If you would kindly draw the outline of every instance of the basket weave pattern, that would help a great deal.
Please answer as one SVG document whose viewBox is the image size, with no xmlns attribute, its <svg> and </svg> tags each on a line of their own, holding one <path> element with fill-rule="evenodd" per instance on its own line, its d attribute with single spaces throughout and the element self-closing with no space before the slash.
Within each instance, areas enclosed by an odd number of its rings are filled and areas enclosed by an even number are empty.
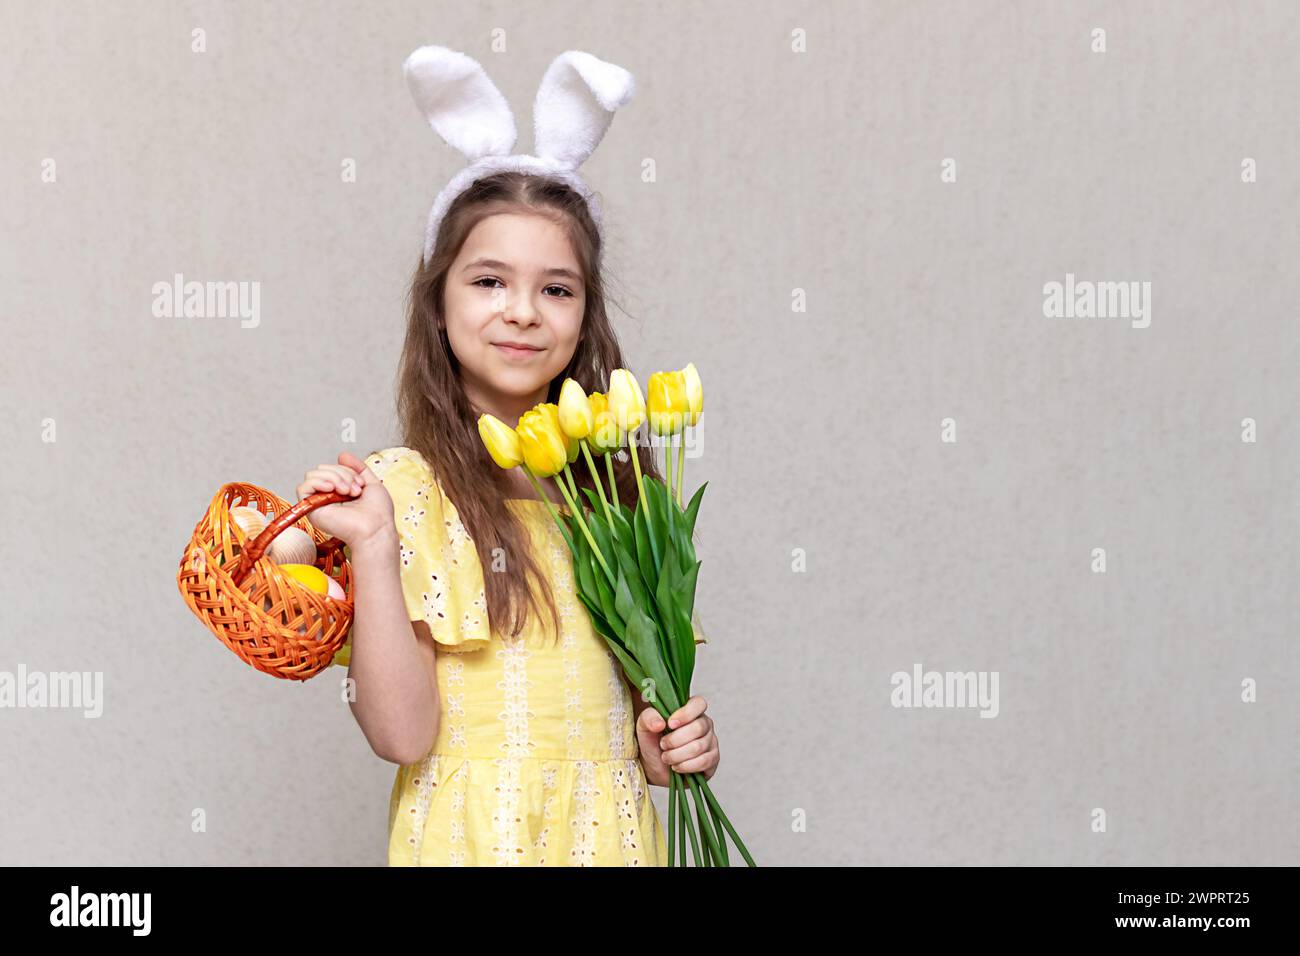
<svg viewBox="0 0 1300 956">
<path fill-rule="evenodd" d="M 339 538 L 327 537 L 308 523 L 305 516 L 314 509 L 332 503 L 350 500 L 352 496 L 320 491 L 293 505 L 264 488 L 244 483 L 228 483 L 217 492 L 192 535 L 178 567 L 177 584 L 186 605 L 232 651 L 255 669 L 283 679 L 306 680 L 327 668 L 348 637 L 353 617 L 351 570 Z M 348 598 L 344 601 L 314 592 L 290 576 L 265 555 L 273 538 L 292 524 L 309 534 L 318 547 L 315 566 L 340 584 Z M 231 515 L 231 509 L 243 505 L 259 510 L 271 523 L 251 542 Z"/>
</svg>

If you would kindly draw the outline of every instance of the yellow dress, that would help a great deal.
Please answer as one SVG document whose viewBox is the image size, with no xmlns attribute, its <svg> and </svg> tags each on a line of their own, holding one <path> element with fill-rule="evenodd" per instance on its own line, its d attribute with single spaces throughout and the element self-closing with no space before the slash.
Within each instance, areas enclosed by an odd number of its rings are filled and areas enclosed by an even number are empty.
<svg viewBox="0 0 1300 956">
<path fill-rule="evenodd" d="M 563 630 L 557 642 L 547 613 L 539 623 L 533 614 L 517 639 L 502 640 L 490 632 L 483 587 L 483 571 L 473 543 L 425 459 L 415 450 L 400 446 L 373 453 L 365 461 L 392 496 L 400 542 L 400 576 L 409 618 L 427 621 L 436 644 L 440 723 L 434 747 L 421 761 L 398 768 L 389 808 L 389 865 L 666 866 L 666 841 L 639 758 L 631 687 L 574 591 L 571 554 L 544 501 L 516 499 L 508 503 L 524 520 L 539 567 L 549 575 Z"/>
</svg>

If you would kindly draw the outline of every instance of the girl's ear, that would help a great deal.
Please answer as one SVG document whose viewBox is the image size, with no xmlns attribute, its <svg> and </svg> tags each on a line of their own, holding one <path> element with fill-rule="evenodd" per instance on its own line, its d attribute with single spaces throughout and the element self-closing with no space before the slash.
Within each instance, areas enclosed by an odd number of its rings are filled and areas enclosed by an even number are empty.
<svg viewBox="0 0 1300 956">
<path fill-rule="evenodd" d="M 471 163 L 485 156 L 508 156 L 517 137 L 515 122 L 508 103 L 478 62 L 465 54 L 439 46 L 423 46 L 411 53 L 403 65 L 408 86 L 417 105 L 425 115 L 433 129 L 449 144 L 461 152 Z"/>
<path fill-rule="evenodd" d="M 628 102 L 634 93 L 634 78 L 627 70 L 580 51 L 568 51 L 559 55 L 549 66 L 540 84 L 534 107 L 535 155 L 567 169 L 576 169 L 591 155 L 611 123 L 614 111 Z"/>
</svg>

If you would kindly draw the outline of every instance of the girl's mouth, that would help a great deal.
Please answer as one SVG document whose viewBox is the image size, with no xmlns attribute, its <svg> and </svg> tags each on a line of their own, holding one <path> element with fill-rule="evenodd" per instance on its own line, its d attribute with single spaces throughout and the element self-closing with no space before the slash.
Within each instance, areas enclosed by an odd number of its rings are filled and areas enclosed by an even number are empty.
<svg viewBox="0 0 1300 956">
<path fill-rule="evenodd" d="M 513 360 L 520 360 L 525 361 L 536 355 L 540 355 L 542 350 L 535 349 L 519 348 L 494 343 L 494 347 L 498 349 L 504 356 Z"/>
</svg>

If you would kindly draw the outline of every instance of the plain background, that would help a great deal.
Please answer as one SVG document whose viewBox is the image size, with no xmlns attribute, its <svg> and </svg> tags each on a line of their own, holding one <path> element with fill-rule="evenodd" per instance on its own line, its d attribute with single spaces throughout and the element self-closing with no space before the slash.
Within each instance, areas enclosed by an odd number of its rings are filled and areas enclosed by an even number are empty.
<svg viewBox="0 0 1300 956">
<path fill-rule="evenodd" d="M 1300 852 L 1297 720 L 1297 289 L 1299 14 L 1292 3 L 1158 3 L 0 3 L 0 301 L 5 484 L 0 669 L 103 671 L 106 701 L 98 721 L 69 710 L 0 710 L 0 862 L 23 864 L 384 864 L 392 766 L 373 756 L 337 690 L 342 669 L 301 685 L 251 670 L 202 629 L 176 593 L 175 570 L 190 532 L 221 483 L 242 479 L 290 496 L 307 467 L 396 444 L 392 386 L 403 328 L 402 304 L 436 190 L 464 164 L 416 112 L 399 69 L 412 48 L 438 42 L 479 58 L 514 108 L 521 152 L 532 150 L 531 103 L 545 66 L 563 49 L 582 49 L 631 70 L 639 88 L 581 172 L 605 200 L 618 333 L 637 376 L 696 362 L 707 397 L 690 487 L 706 479 L 699 609 L 708 635 L 693 689 L 708 698 L 723 752 L 714 788 L 760 864 L 1296 864 Z M 1000 672 L 1000 713 L 892 708 L 890 676 L 919 662 L 927 669 Z M 1044 318 L 1042 286 L 1070 273 L 1087 280 L 1152 282 L 1152 321 Z M 188 280 L 261 282 L 261 321 L 154 318 L 151 287 L 180 271 Z M 356 444 L 339 442 L 344 419 L 357 421 Z M 1257 161 L 1258 182 L 1241 182 L 1243 158 Z M 1091 571 L 1093 548 L 1106 548 L 1107 573 Z M 193 28 L 206 30 L 207 52 L 190 52 Z M 1258 442 L 1241 441 L 1242 419 L 1257 421 Z M 207 833 L 190 832 L 195 807 L 206 811 Z M 957 161 L 957 183 L 940 181 L 946 157 Z M 40 181 L 45 159 L 57 161 L 57 183 Z M 943 419 L 956 421 L 957 442 L 940 441 Z M 1240 700 L 1246 678 L 1258 682 L 1258 702 Z M 356 160 L 357 182 L 340 181 L 344 159 Z M 491 52 L 492 30 L 505 30 L 507 52 Z M 1106 53 L 1091 51 L 1095 27 L 1106 29 Z"/>
</svg>

